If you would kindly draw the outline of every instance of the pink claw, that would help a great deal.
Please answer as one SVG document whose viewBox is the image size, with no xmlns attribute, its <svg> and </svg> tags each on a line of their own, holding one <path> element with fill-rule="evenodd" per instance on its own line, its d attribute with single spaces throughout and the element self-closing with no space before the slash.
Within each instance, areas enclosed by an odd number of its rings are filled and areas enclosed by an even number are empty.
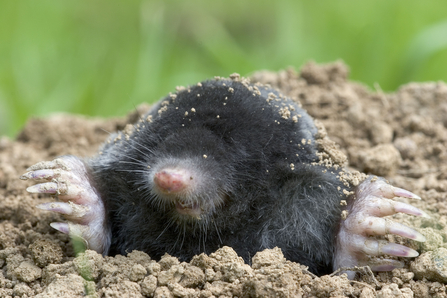
<svg viewBox="0 0 447 298">
<path fill-rule="evenodd" d="M 394 206 L 395 212 L 399 212 L 411 215 L 420 216 L 426 218 L 430 218 L 430 216 L 428 214 L 421 210 L 411 205 L 401 202 L 394 202 Z"/>
<path fill-rule="evenodd" d="M 28 192 L 33 193 L 45 193 L 56 194 L 58 191 L 58 184 L 54 182 L 49 182 L 47 183 L 43 183 L 31 186 L 26 189 Z"/>
<path fill-rule="evenodd" d="M 70 230 L 69 229 L 69 225 L 67 223 L 55 222 L 54 223 L 50 223 L 50 226 L 55 229 L 65 234 L 69 234 Z"/>
<path fill-rule="evenodd" d="M 54 170 L 46 169 L 45 170 L 41 170 L 31 171 L 24 174 L 20 177 L 20 179 L 25 180 L 31 179 L 36 180 L 48 180 L 52 179 L 55 175 L 55 171 Z"/>
<path fill-rule="evenodd" d="M 369 216 L 357 221 L 355 228 L 351 231 L 368 236 L 369 235 L 380 235 L 393 234 L 398 235 L 421 242 L 425 242 L 426 240 L 424 236 L 415 230 L 404 225 L 393 221 L 373 216 Z M 358 216 L 353 219 L 356 220 L 359 216 Z"/>
<path fill-rule="evenodd" d="M 407 257 L 416 257 L 420 254 L 418 252 L 412 249 L 402 245 L 394 243 L 387 243 L 386 245 L 382 246 L 379 250 L 380 254 L 386 254 L 394 256 Z"/>
<path fill-rule="evenodd" d="M 417 195 L 411 192 L 401 188 L 393 187 L 393 192 L 395 196 L 403 197 L 420 200 L 422 199 Z"/>
<path fill-rule="evenodd" d="M 425 236 L 413 229 L 409 227 L 399 223 L 391 221 L 389 221 L 389 224 L 387 232 L 388 233 L 401 236 L 407 238 L 420 242 L 425 242 L 426 240 Z"/>
<path fill-rule="evenodd" d="M 57 212 L 63 214 L 67 215 L 71 215 L 73 212 L 73 210 L 70 204 L 61 202 L 53 202 L 49 203 L 45 203 L 37 205 L 36 207 L 42 210 L 49 211 Z"/>
<path fill-rule="evenodd" d="M 376 264 L 373 262 L 372 261 L 369 265 L 372 271 L 382 272 L 391 271 L 397 268 L 403 268 L 404 266 L 405 265 L 401 262 L 396 260 L 388 259 L 383 259 L 379 262 L 381 263 Z"/>
</svg>

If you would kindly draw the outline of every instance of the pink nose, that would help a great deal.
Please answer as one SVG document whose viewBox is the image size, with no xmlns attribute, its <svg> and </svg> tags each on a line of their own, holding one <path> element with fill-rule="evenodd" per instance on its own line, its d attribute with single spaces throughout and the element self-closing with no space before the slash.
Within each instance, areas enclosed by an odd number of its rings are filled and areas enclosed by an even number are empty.
<svg viewBox="0 0 447 298">
<path fill-rule="evenodd" d="M 174 169 L 165 169 L 155 173 L 154 178 L 154 182 L 157 188 L 163 192 L 171 193 L 172 192 L 178 192 L 184 189 L 187 185 L 187 178 L 189 178 L 188 174 L 180 170 Z"/>
</svg>

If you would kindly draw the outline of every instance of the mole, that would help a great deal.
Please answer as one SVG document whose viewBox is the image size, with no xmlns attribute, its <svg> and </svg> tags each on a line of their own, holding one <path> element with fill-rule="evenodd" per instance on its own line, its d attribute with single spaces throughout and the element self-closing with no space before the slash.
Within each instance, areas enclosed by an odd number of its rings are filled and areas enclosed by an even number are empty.
<svg viewBox="0 0 447 298">
<path fill-rule="evenodd" d="M 429 216 L 424 212 L 409 204 L 393 200 L 394 196 L 421 199 L 409 191 L 389 185 L 383 178 L 372 176 L 355 186 L 343 180 L 341 175 L 344 170 L 337 165 L 321 162 L 316 139 L 318 131 L 314 121 L 298 103 L 269 86 L 252 83 L 236 74 L 227 79 L 217 77 L 186 88 L 181 87 L 160 101 L 134 125 L 129 125 L 121 132 L 113 133 L 95 156 L 86 159 L 68 155 L 49 161 L 40 162 L 30 167 L 20 179 L 40 182 L 26 189 L 31 193 L 48 193 L 58 197 L 58 202 L 39 204 L 38 208 L 63 214 L 67 222 L 51 223 L 52 228 L 84 240 L 88 247 L 104 255 L 125 254 L 133 250 L 144 251 L 157 260 L 166 252 L 184 262 L 201 253 L 211 253 L 223 246 L 231 246 L 248 264 L 256 252 L 269 248 L 279 247 L 287 259 L 308 266 L 309 270 L 318 275 L 328 274 L 339 268 L 369 265 L 373 271 L 389 271 L 404 265 L 396 259 L 383 258 L 374 260 L 371 256 L 416 257 L 418 252 L 406 246 L 379 239 L 378 235 L 392 234 L 423 242 L 424 236 L 411 228 L 383 217 L 400 212 L 417 216 Z M 351 279 L 355 273 L 348 270 Z"/>
</svg>

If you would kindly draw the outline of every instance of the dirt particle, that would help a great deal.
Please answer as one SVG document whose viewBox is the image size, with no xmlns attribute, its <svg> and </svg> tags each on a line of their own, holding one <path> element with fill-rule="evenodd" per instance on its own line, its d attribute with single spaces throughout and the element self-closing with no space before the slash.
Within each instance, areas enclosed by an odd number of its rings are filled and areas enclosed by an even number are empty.
<svg viewBox="0 0 447 298">
<path fill-rule="evenodd" d="M 19 283 L 15 285 L 13 289 L 13 293 L 15 296 L 22 297 L 31 297 L 35 295 L 35 291 L 29 287 L 29 286 L 24 283 Z M 1 291 L 0 293 L 1 295 Z"/>
<path fill-rule="evenodd" d="M 166 106 L 164 106 L 158 110 L 158 114 L 160 115 L 164 112 L 167 111 L 168 107 Z"/>
<path fill-rule="evenodd" d="M 174 298 L 174 296 L 171 291 L 170 291 L 168 287 L 164 286 L 160 286 L 162 287 L 157 287 L 156 289 L 153 297 L 156 298 Z"/>
<path fill-rule="evenodd" d="M 51 263 L 57 264 L 61 262 L 63 255 L 62 249 L 57 244 L 52 241 L 44 239 L 39 239 L 32 243 L 29 247 L 34 261 L 38 266 L 42 268 L 46 266 Z"/>
<path fill-rule="evenodd" d="M 415 141 L 409 137 L 404 137 L 400 138 L 396 138 L 393 143 L 393 144 L 400 154 L 403 159 L 414 159 L 416 156 L 418 149 L 418 147 Z"/>
<path fill-rule="evenodd" d="M 146 296 L 150 296 L 153 295 L 157 287 L 157 278 L 153 275 L 148 275 L 150 276 L 146 276 L 142 282 L 140 284 L 141 289 L 141 293 Z"/>
<path fill-rule="evenodd" d="M 276 247 L 272 249 L 267 249 L 261 252 L 256 253 L 252 260 L 252 265 L 253 269 L 259 269 L 263 267 L 270 266 L 271 266 L 278 263 L 285 263 L 286 261 L 282 252 L 278 247 Z"/>
<path fill-rule="evenodd" d="M 136 282 L 143 279 L 147 273 L 147 270 L 140 264 L 135 264 L 131 269 L 131 271 L 129 277 L 130 280 Z"/>
<path fill-rule="evenodd" d="M 440 282 L 443 283 L 447 283 L 447 249 L 442 247 L 431 251 L 427 252 L 420 255 L 411 265 L 411 271 L 414 272 L 416 278 L 421 280 L 424 278 L 430 281 Z"/>
<path fill-rule="evenodd" d="M 29 261 L 23 261 L 14 271 L 14 275 L 21 281 L 28 282 L 28 283 L 36 280 L 37 279 L 41 278 L 42 274 L 42 270 L 33 263 Z"/>
<path fill-rule="evenodd" d="M 240 74 L 236 73 L 234 73 L 229 76 L 231 80 L 235 81 L 239 81 L 240 79 Z"/>
<path fill-rule="evenodd" d="M 401 161 L 401 157 L 399 151 L 391 144 L 382 144 L 366 150 L 360 152 L 359 157 L 359 165 L 362 171 L 376 175 L 383 176 L 389 176 L 395 174 L 398 168 Z"/>
<path fill-rule="evenodd" d="M 198 267 L 191 265 L 187 264 L 189 265 L 186 265 L 184 273 L 179 283 L 181 285 L 184 287 L 190 288 L 197 287 L 201 287 L 205 282 L 205 275 L 203 271 L 203 270 Z"/>
<path fill-rule="evenodd" d="M 280 116 L 284 119 L 289 119 L 291 115 L 290 109 L 287 107 L 283 107 L 285 108 L 281 108 L 279 111 Z"/>
<path fill-rule="evenodd" d="M 301 67 L 300 77 L 304 79 L 308 84 L 315 84 L 319 85 L 334 82 L 341 82 L 346 81 L 349 73 L 349 70 L 347 66 L 341 62 L 337 62 L 321 66 L 316 64 L 315 62 L 310 62 Z"/>
<path fill-rule="evenodd" d="M 68 274 L 67 276 L 63 276 L 57 275 L 53 281 L 48 285 L 42 293 L 36 296 L 37 298 L 52 297 L 83 297 L 88 294 L 86 290 L 88 288 L 88 282 L 86 281 L 80 276 L 73 274 Z"/>
<path fill-rule="evenodd" d="M 92 250 L 88 250 L 83 253 L 81 253 L 72 261 L 78 273 L 83 277 L 88 280 L 94 280 L 98 278 L 101 272 L 101 269 L 104 261 L 103 256 Z"/>
<path fill-rule="evenodd" d="M 101 289 L 101 297 L 132 297 L 139 298 L 139 297 L 143 298 L 143 295 L 141 293 L 141 288 L 139 284 L 131 281 L 125 280 L 118 283 L 111 284 L 111 285 L 106 288 L 105 287 Z"/>
</svg>

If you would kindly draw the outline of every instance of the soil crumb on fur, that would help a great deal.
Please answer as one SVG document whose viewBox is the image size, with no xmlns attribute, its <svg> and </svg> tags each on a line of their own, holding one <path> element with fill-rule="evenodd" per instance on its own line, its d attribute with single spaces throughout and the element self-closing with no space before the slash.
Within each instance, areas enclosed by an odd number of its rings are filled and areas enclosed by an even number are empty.
<svg viewBox="0 0 447 298">
<path fill-rule="evenodd" d="M 62 220 L 62 216 L 34 208 L 37 204 L 53 201 L 51 197 L 29 194 L 24 190 L 31 185 L 18 179 L 25 169 L 41 160 L 51 160 L 60 155 L 90 156 L 96 154 L 100 145 L 111 132 L 124 129 L 127 123 L 136 123 L 149 107 L 143 104 L 125 118 L 109 119 L 88 118 L 75 115 L 54 115 L 45 119 L 31 119 L 15 140 L 0 137 L 0 297 L 269 297 L 447 297 L 447 142 L 447 85 L 441 82 L 423 83 L 408 83 L 392 94 L 369 90 L 361 84 L 348 81 L 349 70 L 341 61 L 321 66 L 311 62 L 302 67 L 300 72 L 290 69 L 278 72 L 261 71 L 251 76 L 251 82 L 267 83 L 300 103 L 316 121 L 319 133 L 317 137 L 320 159 L 319 163 L 339 166 L 341 179 L 354 186 L 364 179 L 364 173 L 384 176 L 395 186 L 407 189 L 421 196 L 422 200 L 410 203 L 426 211 L 432 218 L 418 218 L 400 214 L 393 216 L 395 220 L 416 228 L 428 239 L 425 243 L 418 243 L 392 235 L 385 236 L 391 242 L 402 243 L 419 251 L 421 256 L 407 261 L 404 268 L 373 275 L 359 274 L 357 281 L 350 281 L 344 276 L 328 276 L 316 277 L 299 264 L 287 261 L 279 249 L 266 250 L 253 256 L 251 265 L 247 264 L 229 247 L 224 247 L 209 255 L 202 254 L 194 257 L 188 264 L 166 254 L 158 263 L 142 252 L 134 251 L 125 256 L 104 257 L 91 250 L 75 256 L 69 237 L 49 227 L 49 223 Z"/>
</svg>

